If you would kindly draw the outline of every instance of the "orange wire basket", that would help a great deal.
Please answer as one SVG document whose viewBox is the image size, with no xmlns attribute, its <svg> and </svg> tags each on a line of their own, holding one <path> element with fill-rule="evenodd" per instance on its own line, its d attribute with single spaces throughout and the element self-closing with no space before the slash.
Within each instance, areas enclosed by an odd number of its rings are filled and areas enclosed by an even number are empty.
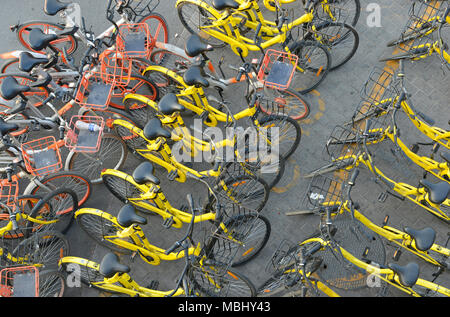
<svg viewBox="0 0 450 317">
<path fill-rule="evenodd" d="M 11 267 L 0 270 L 0 297 L 39 297 L 39 273 L 36 267 L 32 266 L 23 266 L 19 267 Z"/>
<path fill-rule="evenodd" d="M 117 51 L 123 54 L 123 57 L 131 59 L 132 58 L 139 57 L 148 58 L 150 54 L 151 50 L 152 37 L 151 36 L 148 24 L 146 23 L 137 23 L 135 24 L 127 23 L 119 26 L 118 37 L 117 35 L 116 43 Z"/>
<path fill-rule="evenodd" d="M 21 148 L 23 157 L 27 171 L 33 175 L 39 177 L 59 171 L 62 167 L 62 161 L 60 151 L 55 139 L 53 136 L 50 136 L 35 140 L 22 144 Z"/>
<path fill-rule="evenodd" d="M 109 82 L 104 81 L 104 75 L 99 72 L 88 72 L 90 71 L 84 73 L 81 81 L 76 95 L 75 100 L 80 106 L 84 106 L 96 110 L 106 110 L 109 105 L 114 87 L 114 82 L 109 83 Z"/>
<path fill-rule="evenodd" d="M 106 50 L 101 54 L 99 58 L 100 62 L 100 73 L 102 78 L 105 83 L 110 84 L 116 86 L 126 86 L 130 82 L 130 78 L 132 69 L 132 60 L 125 57 L 123 53 L 116 50 Z"/>
<path fill-rule="evenodd" d="M 72 117 L 69 126 L 69 130 L 66 137 L 65 143 L 66 147 L 75 152 L 86 152 L 91 153 L 96 152 L 99 150 L 105 124 L 104 118 L 99 116 L 81 116 L 77 115 Z"/>
<path fill-rule="evenodd" d="M 259 81 L 263 82 L 265 86 L 272 88 L 283 90 L 288 88 L 293 78 L 298 61 L 298 56 L 289 53 L 277 51 L 272 49 L 268 49 L 266 53 L 263 60 L 257 77 Z"/>
<path fill-rule="evenodd" d="M 0 201 L 4 204 L 14 209 L 17 199 L 19 193 L 19 189 L 18 182 L 15 180 L 9 181 L 6 179 L 2 179 L 0 183 Z"/>
</svg>

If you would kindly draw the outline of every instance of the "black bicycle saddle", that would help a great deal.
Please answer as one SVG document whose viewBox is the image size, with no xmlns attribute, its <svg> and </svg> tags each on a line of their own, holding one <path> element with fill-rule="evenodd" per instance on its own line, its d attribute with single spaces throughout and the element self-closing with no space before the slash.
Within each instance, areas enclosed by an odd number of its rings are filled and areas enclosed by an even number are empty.
<svg viewBox="0 0 450 317">
<path fill-rule="evenodd" d="M 405 266 L 401 266 L 397 264 L 391 263 L 389 264 L 389 268 L 393 270 L 399 277 L 401 284 L 402 284 L 407 287 L 411 287 L 416 283 L 419 276 L 419 265 L 413 262 L 411 262 Z"/>
<path fill-rule="evenodd" d="M 160 180 L 154 175 L 154 168 L 152 163 L 150 162 L 143 162 L 135 169 L 132 175 L 133 178 L 136 183 L 140 185 L 150 182 L 154 184 L 159 185 L 160 184 Z"/>
<path fill-rule="evenodd" d="M 151 118 L 145 126 L 143 130 L 143 133 L 145 137 L 149 140 L 155 140 L 159 137 L 169 138 L 171 137 L 171 133 L 162 127 L 162 125 L 161 121 L 157 118 Z"/>
<path fill-rule="evenodd" d="M 129 204 L 125 204 L 120 210 L 117 217 L 117 220 L 120 225 L 124 227 L 128 227 L 135 224 L 139 224 L 143 225 L 147 224 L 147 219 L 138 215 L 133 205 Z"/>
<path fill-rule="evenodd" d="M 159 101 L 158 106 L 159 110 L 165 115 L 166 115 L 170 116 L 176 112 L 183 112 L 185 109 L 185 107 L 178 103 L 178 99 L 175 94 L 171 93 L 167 94 Z"/>
<path fill-rule="evenodd" d="M 112 277 L 117 273 L 128 273 L 131 269 L 126 265 L 121 264 L 117 255 L 113 253 L 107 253 L 103 258 L 100 264 L 99 272 L 101 274 L 107 278 L 111 278 Z"/>
<path fill-rule="evenodd" d="M 204 76 L 204 72 L 202 68 L 198 66 L 191 66 L 185 73 L 183 77 L 184 80 L 186 84 L 192 86 L 196 86 L 209 87 L 209 83 Z"/>
<path fill-rule="evenodd" d="M 404 231 L 413 237 L 417 248 L 422 251 L 426 251 L 429 250 L 434 243 L 436 237 L 436 233 L 435 230 L 429 227 L 425 228 L 421 230 L 416 230 L 405 226 Z"/>
<path fill-rule="evenodd" d="M 19 126 L 16 124 L 9 123 L 5 122 L 3 118 L 0 117 L 0 137 L 2 137 L 11 132 L 18 130 Z"/>
<path fill-rule="evenodd" d="M 69 3 L 63 3 L 58 0 L 45 0 L 44 5 L 44 12 L 48 15 L 53 16 L 65 9 L 71 4 Z"/>
<path fill-rule="evenodd" d="M 30 31 L 29 36 L 29 42 L 30 46 L 33 50 L 40 51 L 47 47 L 50 43 L 58 38 L 58 35 L 54 34 L 48 34 L 44 33 L 41 29 L 37 28 L 35 28 Z"/>
<path fill-rule="evenodd" d="M 39 58 L 32 55 L 31 53 L 27 52 L 21 52 L 19 56 L 19 68 L 20 70 L 25 72 L 29 72 L 36 66 L 40 64 L 45 64 L 49 62 L 49 58 Z"/>
<path fill-rule="evenodd" d="M 205 52 L 214 50 L 214 48 L 210 45 L 204 42 L 198 35 L 194 34 L 187 39 L 185 46 L 185 52 L 188 56 L 193 57 L 195 57 Z"/>
<path fill-rule="evenodd" d="M 19 84 L 15 78 L 11 76 L 7 76 L 2 82 L 0 88 L 0 94 L 4 100 L 10 100 L 14 99 L 18 95 L 31 90 L 32 89 L 28 86 L 23 85 Z"/>
<path fill-rule="evenodd" d="M 215 9 L 220 11 L 222 10 L 229 9 L 227 8 L 236 9 L 240 7 L 239 3 L 233 0 L 213 0 L 212 4 Z"/>
<path fill-rule="evenodd" d="M 425 179 L 421 179 L 423 180 L 420 180 L 420 184 L 424 186 L 429 194 L 429 198 L 432 203 L 439 204 L 443 203 L 448 197 L 450 193 L 450 184 L 447 182 L 440 182 L 435 184 Z"/>
</svg>

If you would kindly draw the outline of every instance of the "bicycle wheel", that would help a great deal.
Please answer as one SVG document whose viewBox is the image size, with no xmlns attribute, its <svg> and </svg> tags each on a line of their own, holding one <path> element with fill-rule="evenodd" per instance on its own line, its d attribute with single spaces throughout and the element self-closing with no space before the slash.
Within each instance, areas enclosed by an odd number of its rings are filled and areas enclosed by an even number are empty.
<svg viewBox="0 0 450 317">
<path fill-rule="evenodd" d="M 62 29 L 66 28 L 62 25 L 44 21 L 30 21 L 18 26 L 16 32 L 17 37 L 22 46 L 23 46 L 28 50 L 45 54 L 45 51 L 37 51 L 32 49 L 29 43 L 29 34 L 31 30 L 38 28 L 42 30 L 45 34 L 54 34 L 58 31 L 64 30 Z M 74 36 L 70 35 L 66 35 L 59 38 L 49 43 L 62 54 L 64 48 L 68 56 L 75 52 L 78 46 L 77 40 Z"/>
<path fill-rule="evenodd" d="M 103 174 L 102 178 L 104 184 L 113 195 L 123 203 L 132 203 L 134 202 L 128 199 L 139 198 L 145 193 L 135 186 L 132 182 L 127 179 L 132 177 L 128 175 L 124 178 L 111 174 Z M 151 205 L 157 208 L 154 202 L 150 200 L 139 200 L 139 204 L 144 204 Z M 153 214 L 151 211 L 139 206 L 134 206 L 141 212 L 148 214 Z"/>
<path fill-rule="evenodd" d="M 158 114 L 157 110 L 150 105 L 137 99 L 132 97 L 128 97 L 124 102 L 125 108 L 127 112 L 131 115 L 133 119 L 137 124 L 137 127 L 144 128 L 148 121 L 153 118 L 157 116 Z"/>
<path fill-rule="evenodd" d="M 80 173 L 84 173 L 90 180 L 92 184 L 98 184 L 102 182 L 101 171 L 106 168 L 119 169 L 123 166 L 126 160 L 128 151 L 127 147 L 122 138 L 114 134 L 106 133 L 102 137 L 100 147 L 98 151 L 94 153 L 73 152 L 73 150 L 68 154 L 65 165 L 65 169 L 69 171 L 74 171 Z"/>
<path fill-rule="evenodd" d="M 331 65 L 328 71 L 332 71 L 340 67 L 349 61 L 355 54 L 359 46 L 359 36 L 357 31 L 351 26 L 347 24 L 327 21 L 312 27 L 313 31 L 305 35 L 305 39 L 312 41 L 316 40 L 324 46 L 327 47 L 331 57 Z"/>
<path fill-rule="evenodd" d="M 92 185 L 89 179 L 85 175 L 74 172 L 58 172 L 47 176 L 40 180 L 40 184 L 31 183 L 32 188 L 27 190 L 34 195 L 39 195 L 44 196 L 48 193 L 56 190 L 60 188 L 67 188 L 72 190 L 76 193 L 78 200 L 78 207 L 82 206 L 86 202 L 90 196 L 92 191 Z M 61 211 L 61 214 L 68 213 L 75 209 L 69 208 L 69 209 Z"/>
<path fill-rule="evenodd" d="M 256 289 L 252 282 L 246 277 L 232 268 L 225 269 L 219 266 L 213 264 L 212 266 L 206 265 L 198 267 L 192 267 L 188 273 L 188 277 L 192 288 L 193 293 L 208 297 L 254 297 L 256 293 Z"/>
<path fill-rule="evenodd" d="M 147 77 L 140 75 L 136 74 L 132 74 L 129 79 L 129 83 L 125 86 L 115 86 L 113 91 L 109 105 L 112 107 L 124 110 L 126 108 L 123 104 L 123 98 L 128 94 L 137 94 L 145 97 L 151 100 L 159 100 L 159 92 L 157 86 Z M 132 112 L 129 113 L 134 117 L 136 115 Z"/>
<path fill-rule="evenodd" d="M 156 49 L 152 51 L 150 57 L 150 61 L 154 63 L 165 67 L 173 71 L 182 70 L 186 70 L 191 63 L 189 60 L 182 56 L 168 50 L 164 49 Z"/>
<path fill-rule="evenodd" d="M 282 159 L 287 160 L 292 155 L 299 145 L 301 138 L 301 129 L 299 123 L 288 116 L 272 115 L 264 116 L 259 122 L 259 124 L 256 128 L 261 139 L 261 143 L 264 139 L 265 144 L 274 145 L 275 149 L 272 148 L 273 153 L 278 153 Z M 273 131 L 272 129 L 277 129 L 277 131 Z"/>
<path fill-rule="evenodd" d="M 304 94 L 314 90 L 325 78 L 330 70 L 332 63 L 332 59 L 327 47 L 326 47 L 319 43 L 314 41 L 297 41 L 289 46 L 289 51 L 298 56 L 298 63 L 291 86 L 294 89 L 298 92 Z"/>
<path fill-rule="evenodd" d="M 224 203 L 225 213 L 232 214 L 234 209 L 233 205 L 237 204 L 245 208 L 256 211 L 261 211 L 264 207 L 268 199 L 270 191 L 268 184 L 262 179 L 248 175 L 233 175 L 225 178 L 225 179 L 218 182 L 214 189 L 219 198 L 220 202 Z"/>
<path fill-rule="evenodd" d="M 19 64 L 19 59 L 17 58 L 10 58 L 4 62 L 0 68 L 0 73 L 15 73 L 20 72 L 20 69 L 18 68 Z"/>
<path fill-rule="evenodd" d="M 106 213 L 102 213 L 102 215 L 95 214 L 91 213 L 79 213 L 76 217 L 77 224 L 81 227 L 84 232 L 88 235 L 97 243 L 111 250 L 124 254 L 131 254 L 131 251 L 117 245 L 112 242 L 117 233 L 123 230 L 122 228 L 111 220 L 112 216 Z M 128 238 L 127 241 L 132 243 L 131 239 Z M 110 239 L 106 239 L 105 237 L 110 237 Z M 121 237 L 120 240 L 124 240 Z"/>
<path fill-rule="evenodd" d="M 156 12 L 154 12 L 142 17 L 137 23 L 145 23 L 148 25 L 151 37 L 152 40 L 157 42 L 168 43 L 169 39 L 169 28 L 167 23 L 164 17 Z"/>
<path fill-rule="evenodd" d="M 289 89 L 283 90 L 273 89 L 267 88 L 259 88 L 258 91 L 263 93 L 265 99 L 258 104 L 261 110 L 265 113 L 270 115 L 273 114 L 277 114 L 290 116 L 293 120 L 299 120 L 304 119 L 308 117 L 310 112 L 310 108 L 307 102 L 302 98 L 300 94 L 293 90 Z"/>
<path fill-rule="evenodd" d="M 71 225 L 73 218 L 73 212 L 78 206 L 78 200 L 75 192 L 67 188 L 62 187 L 55 190 L 55 191 L 48 194 L 40 200 L 37 203 L 30 212 L 30 216 L 41 221 L 52 221 L 56 220 L 56 222 L 48 224 L 40 224 L 29 221 L 29 225 L 33 230 L 35 232 L 45 230 L 56 230 L 65 233 Z M 65 212 L 68 210 L 72 212 Z"/>
<path fill-rule="evenodd" d="M 39 297 L 63 297 L 64 292 L 65 288 L 65 276 L 61 272 L 54 270 L 45 270 L 39 272 Z"/>
<path fill-rule="evenodd" d="M 324 19 L 348 23 L 355 27 L 360 17 L 361 7 L 360 0 L 328 0 L 327 3 L 321 3 L 319 2 L 316 6 L 317 10 L 316 11 L 318 17 Z M 320 5 L 323 9 L 318 9 Z"/>
<path fill-rule="evenodd" d="M 240 245 L 229 240 L 227 251 L 235 254 L 232 264 L 233 267 L 242 265 L 255 258 L 265 246 L 270 236 L 271 228 L 269 220 L 263 216 L 254 214 L 248 214 L 246 215 L 240 215 L 233 217 L 225 222 L 225 226 L 229 232 L 223 234 L 226 236 L 231 235 L 233 239 L 239 240 Z"/>
<path fill-rule="evenodd" d="M 33 264 L 40 264 L 44 269 L 57 267 L 59 260 L 63 257 L 69 255 L 69 243 L 66 237 L 58 231 L 41 231 L 24 240 L 13 250 L 12 255 L 21 260 L 22 264 L 30 265 Z"/>
<path fill-rule="evenodd" d="M 84 284 L 88 286 L 93 287 L 97 289 L 101 289 L 101 288 L 92 283 L 100 282 L 104 280 L 104 278 L 99 271 L 100 265 L 92 261 L 87 260 L 79 258 L 76 258 L 81 261 L 72 261 L 72 257 L 67 257 L 62 259 L 61 263 L 62 271 L 67 273 L 69 275 L 66 277 L 70 278 L 71 274 L 77 274 L 76 278 Z M 81 265 L 80 262 L 84 263 L 86 265 Z"/>
<path fill-rule="evenodd" d="M 216 48 L 220 48 L 225 46 L 227 44 L 222 41 L 211 36 L 203 31 L 202 29 L 212 29 L 223 34 L 224 36 L 228 35 L 223 27 L 211 27 L 218 19 L 217 15 L 212 8 L 206 9 L 199 5 L 194 3 L 188 2 L 183 1 L 178 4 L 177 8 L 177 12 L 180 20 L 182 24 L 186 29 L 189 33 L 198 35 L 207 43 Z"/>
</svg>

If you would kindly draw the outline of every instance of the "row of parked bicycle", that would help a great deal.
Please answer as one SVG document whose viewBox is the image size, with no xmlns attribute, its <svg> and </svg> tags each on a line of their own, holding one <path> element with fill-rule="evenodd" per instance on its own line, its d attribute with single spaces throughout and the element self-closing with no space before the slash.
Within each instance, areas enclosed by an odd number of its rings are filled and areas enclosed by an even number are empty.
<svg viewBox="0 0 450 317">
<path fill-rule="evenodd" d="M 389 211 L 380 225 L 366 216 L 370 214 L 377 216 L 382 209 L 369 202 L 364 208 L 351 195 L 358 183 L 363 190 L 368 188 L 369 180 L 373 180 L 384 189 L 378 199 L 382 203 L 389 196 L 398 198 L 409 212 L 415 203 L 421 209 L 435 216 L 445 224 L 449 225 L 450 189 L 449 159 L 450 131 L 436 125 L 431 113 L 424 112 L 425 103 L 419 110 L 412 105 L 416 95 L 408 93 L 406 65 L 414 61 L 433 63 L 433 58 L 421 61 L 437 52 L 441 65 L 432 65 L 426 70 L 433 71 L 440 66 L 445 70 L 450 66 L 445 39 L 445 27 L 450 22 L 448 1 L 413 1 L 411 5 L 408 21 L 400 36 L 388 43 L 388 47 L 395 46 L 397 50 L 390 56 L 379 60 L 385 63 L 382 67 L 375 67 L 361 90 L 361 100 L 351 120 L 334 128 L 325 145 L 325 154 L 329 162 L 304 176 L 311 180 L 302 204 L 306 209 L 288 215 L 312 213 L 320 216 L 320 229 L 315 234 L 297 243 L 283 241 L 271 260 L 268 269 L 274 275 L 259 291 L 267 296 L 344 296 L 355 291 L 361 296 L 394 296 L 449 296 L 448 275 L 450 250 L 447 245 L 450 240 L 450 236 L 433 227 L 426 214 L 421 217 L 427 225 L 421 228 L 406 226 L 401 229 L 388 223 L 389 218 L 401 213 L 401 207 Z M 364 169 L 370 176 L 361 179 L 360 172 Z M 386 245 L 392 253 L 393 259 L 387 259 Z M 407 175 L 408 183 L 397 180 Z M 422 177 L 409 172 L 417 169 Z M 410 217 L 407 222 L 415 223 L 417 219 Z M 404 263 L 398 263 L 403 252 Z M 421 269 L 426 268 L 433 273 L 428 277 L 427 271 Z"/>
</svg>

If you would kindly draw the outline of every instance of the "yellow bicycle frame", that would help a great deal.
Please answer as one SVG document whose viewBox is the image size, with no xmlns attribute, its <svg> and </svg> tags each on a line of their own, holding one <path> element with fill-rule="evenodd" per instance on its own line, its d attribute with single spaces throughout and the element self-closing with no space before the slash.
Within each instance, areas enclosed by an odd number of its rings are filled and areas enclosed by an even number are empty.
<svg viewBox="0 0 450 317">
<path fill-rule="evenodd" d="M 287 32 L 291 30 L 295 27 L 312 21 L 315 16 L 311 13 L 307 13 L 288 24 L 284 24 L 280 32 L 277 28 L 274 22 L 265 20 L 256 1 L 242 3 L 241 7 L 232 12 L 230 10 L 226 10 L 222 13 L 216 10 L 205 2 L 200 0 L 177 0 L 176 7 L 182 2 L 189 2 L 201 7 L 212 14 L 216 20 L 209 26 L 202 27 L 203 36 L 211 36 L 229 44 L 234 53 L 246 57 L 250 51 L 260 51 L 260 47 L 255 44 L 252 39 L 248 39 L 241 34 L 238 26 L 244 18 L 241 12 L 245 11 L 252 17 L 246 21 L 245 26 L 255 30 L 261 22 L 261 32 L 267 35 L 264 42 L 260 45 L 262 49 L 266 49 L 277 44 L 281 44 L 285 42 L 287 37 Z M 225 32 L 225 34 L 215 29 L 222 28 Z M 242 51 L 240 54 L 238 48 Z M 289 51 L 286 47 L 285 51 Z"/>
<path fill-rule="evenodd" d="M 398 276 L 392 269 L 386 268 L 381 269 L 357 258 L 347 251 L 341 247 L 337 246 L 341 255 L 347 260 L 351 263 L 360 268 L 364 269 L 367 273 L 372 274 L 378 277 L 382 280 L 399 289 L 415 297 L 420 297 L 420 295 L 411 288 L 406 286 L 402 285 Z M 450 290 L 444 287 L 420 278 L 416 281 L 415 285 L 421 286 L 444 295 L 446 296 L 450 296 Z M 311 238 L 313 239 L 308 239 L 300 243 L 302 245 L 312 242 L 317 242 L 321 244 L 323 250 L 326 246 L 333 248 L 330 243 L 330 241 L 325 241 L 320 238 Z"/>
<path fill-rule="evenodd" d="M 183 251 L 175 253 L 165 254 L 165 250 L 150 244 L 141 227 L 137 225 L 132 225 L 126 228 L 121 226 L 118 222 L 116 217 L 97 209 L 89 208 L 81 208 L 75 214 L 75 218 L 82 214 L 92 214 L 106 219 L 122 229 L 122 231 L 118 231 L 115 235 L 103 236 L 103 239 L 122 248 L 136 252 L 138 252 L 142 259 L 146 262 L 152 265 L 159 265 L 163 259 L 163 261 L 173 261 L 185 257 L 185 252 Z M 195 248 L 192 247 L 188 249 L 188 254 L 191 255 L 193 254 L 198 255 L 200 252 L 200 244 Z M 128 237 L 132 242 L 127 241 Z M 150 256 L 152 260 L 148 260 Z"/>
<path fill-rule="evenodd" d="M 125 294 L 133 297 L 137 296 L 146 297 L 163 297 L 168 296 L 174 291 L 162 291 L 150 289 L 141 286 L 131 278 L 130 274 L 124 273 L 118 273 L 110 278 L 105 278 L 101 281 L 95 282 L 91 282 L 91 285 L 104 290 L 112 292 Z M 99 272 L 100 264 L 78 257 L 69 256 L 63 258 L 59 261 L 58 265 L 65 263 L 74 263 L 91 269 Z M 179 289 L 171 296 L 179 296 L 185 294 L 184 290 Z"/>
</svg>

